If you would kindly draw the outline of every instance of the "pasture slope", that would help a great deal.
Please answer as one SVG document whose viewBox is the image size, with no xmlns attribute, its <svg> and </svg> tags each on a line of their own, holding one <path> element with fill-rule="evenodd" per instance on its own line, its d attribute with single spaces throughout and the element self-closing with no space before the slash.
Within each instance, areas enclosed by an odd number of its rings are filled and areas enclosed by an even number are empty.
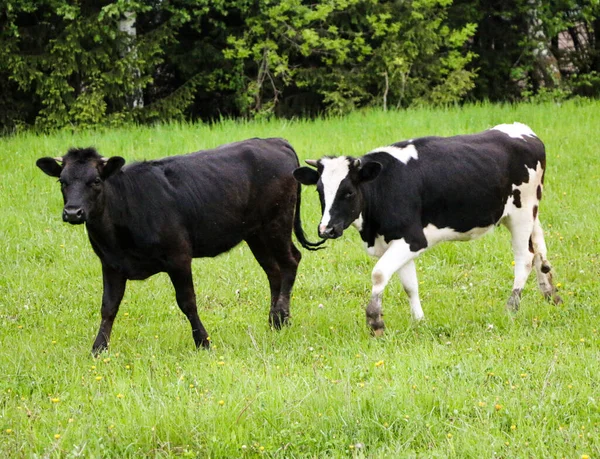
<svg viewBox="0 0 600 459">
<path fill-rule="evenodd" d="M 415 457 L 600 458 L 600 214 L 599 102 L 582 101 L 559 104 L 506 106 L 482 105 L 443 110 L 417 109 L 400 112 L 364 111 L 342 118 L 311 121 L 225 122 L 213 125 L 170 125 L 36 136 L 27 134 L 0 139 L 0 446 L 1 457 L 358 457 L 381 458 Z M 130 161 L 194 151 L 254 136 L 287 137 L 303 160 L 329 154 L 361 155 L 375 147 L 416 136 L 470 133 L 513 120 L 527 123 L 546 142 L 548 157 L 545 192 L 540 211 L 555 277 L 565 302 L 558 307 L 544 301 L 530 276 L 518 315 L 512 320 L 503 307 L 513 285 L 509 233 L 504 227 L 475 242 L 440 245 L 417 260 L 425 323 L 411 323 L 407 300 L 397 279 L 385 293 L 386 334 L 381 340 L 370 337 L 363 311 L 369 296 L 371 262 L 354 230 L 327 245 L 327 251 L 304 252 L 291 305 L 292 325 L 278 333 L 267 328 L 268 290 L 265 276 L 244 244 L 217 258 L 193 262 L 200 316 L 211 336 L 213 347 L 210 352 L 194 350 L 188 322 L 176 306 L 173 291 L 166 274 L 130 284 L 114 327 L 110 351 L 95 360 L 89 353 L 99 322 L 102 273 L 82 228 L 62 224 L 59 185 L 34 167 L 37 157 L 63 154 L 69 146 L 96 146 L 104 156 L 121 155 Z M 313 241 L 320 213 L 315 190 L 304 190 L 302 219 Z"/>
</svg>

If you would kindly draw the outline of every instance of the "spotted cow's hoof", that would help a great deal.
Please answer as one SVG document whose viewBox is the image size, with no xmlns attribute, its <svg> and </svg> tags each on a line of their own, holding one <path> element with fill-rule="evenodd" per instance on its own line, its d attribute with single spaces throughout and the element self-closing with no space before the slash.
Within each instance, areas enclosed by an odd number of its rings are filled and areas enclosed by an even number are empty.
<svg viewBox="0 0 600 459">
<path fill-rule="evenodd" d="M 380 328 L 378 329 L 373 329 L 372 332 L 374 336 L 378 338 L 384 335 L 384 328 Z"/>
<path fill-rule="evenodd" d="M 552 300 L 555 305 L 563 304 L 563 300 L 560 295 L 559 295 L 555 293 L 552 297 Z"/>
<path fill-rule="evenodd" d="M 519 289 L 515 289 L 512 293 L 507 302 L 506 307 L 509 312 L 513 313 L 517 313 L 519 309 L 520 305 L 521 295 L 521 290 Z"/>
</svg>

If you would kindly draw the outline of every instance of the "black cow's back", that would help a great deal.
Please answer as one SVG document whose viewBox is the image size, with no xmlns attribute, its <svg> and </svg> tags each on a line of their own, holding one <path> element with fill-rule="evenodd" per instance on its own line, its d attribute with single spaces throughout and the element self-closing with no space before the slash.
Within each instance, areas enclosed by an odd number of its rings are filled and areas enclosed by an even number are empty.
<svg viewBox="0 0 600 459">
<path fill-rule="evenodd" d="M 277 217 L 279 208 L 294 209 L 297 185 L 291 173 L 299 164 L 294 150 L 284 139 L 251 139 L 189 154 L 130 164 L 109 180 L 110 190 L 107 201 L 111 224 L 118 229 L 119 247 L 101 251 L 111 258 L 121 258 L 112 249 L 125 252 L 121 254 L 125 264 L 140 263 L 153 265 L 144 276 L 164 270 L 171 253 L 190 252 L 192 257 L 212 257 L 230 249 Z"/>
</svg>

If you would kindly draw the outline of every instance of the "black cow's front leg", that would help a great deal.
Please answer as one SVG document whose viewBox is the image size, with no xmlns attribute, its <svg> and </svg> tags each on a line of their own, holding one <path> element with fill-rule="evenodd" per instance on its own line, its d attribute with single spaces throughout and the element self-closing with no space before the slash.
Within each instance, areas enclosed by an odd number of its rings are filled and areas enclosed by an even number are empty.
<svg viewBox="0 0 600 459">
<path fill-rule="evenodd" d="M 103 292 L 101 312 L 101 322 L 98 334 L 92 348 L 92 352 L 95 356 L 107 349 L 114 320 L 118 312 L 119 307 L 124 294 L 127 280 L 122 274 L 115 270 L 103 265 Z"/>
<path fill-rule="evenodd" d="M 196 297 L 194 290 L 191 268 L 191 260 L 185 267 L 177 270 L 170 271 L 169 275 L 175 289 L 178 306 L 188 319 L 191 325 L 193 338 L 197 348 L 202 347 L 208 349 L 210 346 L 208 335 L 200 320 L 197 312 Z"/>
</svg>

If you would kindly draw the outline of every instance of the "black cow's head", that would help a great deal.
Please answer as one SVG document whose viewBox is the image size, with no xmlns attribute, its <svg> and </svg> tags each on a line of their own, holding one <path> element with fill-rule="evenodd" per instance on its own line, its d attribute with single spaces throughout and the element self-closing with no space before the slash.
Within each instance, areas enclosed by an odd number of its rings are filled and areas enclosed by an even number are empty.
<svg viewBox="0 0 600 459">
<path fill-rule="evenodd" d="M 63 221 L 73 224 L 82 224 L 90 217 L 99 214 L 103 206 L 104 181 L 120 170 L 125 163 L 124 158 L 116 156 L 109 158 L 102 157 L 92 148 L 84 149 L 70 149 L 65 156 L 56 158 L 44 157 L 37 160 L 36 165 L 49 176 L 58 177 L 64 201 Z"/>
<path fill-rule="evenodd" d="M 297 168 L 293 173 L 296 180 L 305 185 L 316 185 L 320 199 L 322 211 L 322 218 L 318 230 L 320 237 L 325 238 L 338 238 L 349 225 L 359 218 L 363 205 L 363 197 L 362 190 L 360 185 L 375 179 L 381 171 L 382 167 L 380 163 L 373 161 L 366 162 L 360 159 L 356 159 L 349 157 L 342 156 L 338 157 L 324 157 L 317 161 L 311 160 L 305 161 L 315 168 L 305 167 Z"/>
</svg>

